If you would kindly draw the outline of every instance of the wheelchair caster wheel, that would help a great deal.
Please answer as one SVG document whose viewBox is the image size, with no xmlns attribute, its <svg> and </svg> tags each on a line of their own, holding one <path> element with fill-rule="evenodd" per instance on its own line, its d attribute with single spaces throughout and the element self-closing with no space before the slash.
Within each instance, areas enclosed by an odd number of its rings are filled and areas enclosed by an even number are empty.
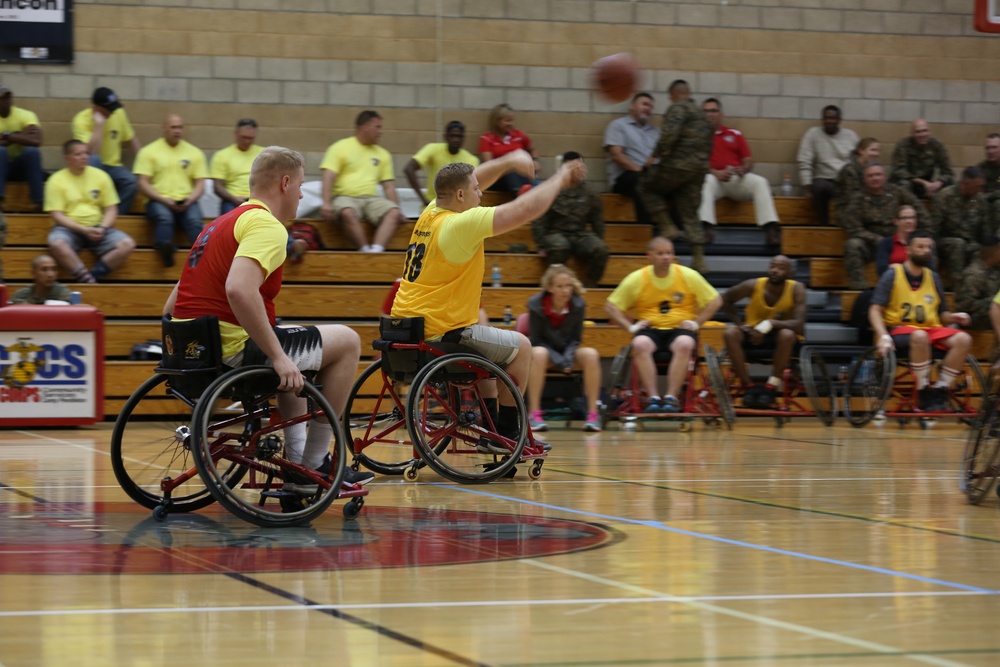
<svg viewBox="0 0 1000 667">
<path fill-rule="evenodd" d="M 931 421 L 932 420 L 926 419 L 920 419 L 919 421 L 919 425 L 922 430 L 926 430 L 930 427 Z"/>
<path fill-rule="evenodd" d="M 158 522 L 162 522 L 166 520 L 169 513 L 168 508 L 164 505 L 159 505 L 153 509 L 152 515 L 154 519 Z"/>
<path fill-rule="evenodd" d="M 681 422 L 679 428 L 681 432 L 690 432 L 692 428 L 691 423 L 685 420 Z"/>
<path fill-rule="evenodd" d="M 528 477 L 533 480 L 537 479 L 541 476 L 543 464 L 543 460 L 540 459 L 533 462 L 529 468 L 528 473 Z"/>
<path fill-rule="evenodd" d="M 405 469 L 404 473 L 404 477 L 407 481 L 412 482 L 417 481 L 419 473 L 416 466 L 412 466 Z"/>
<path fill-rule="evenodd" d="M 353 499 L 346 504 L 343 509 L 343 515 L 345 519 L 351 520 L 357 517 L 361 510 L 364 504 L 364 499 L 360 497 Z"/>
</svg>

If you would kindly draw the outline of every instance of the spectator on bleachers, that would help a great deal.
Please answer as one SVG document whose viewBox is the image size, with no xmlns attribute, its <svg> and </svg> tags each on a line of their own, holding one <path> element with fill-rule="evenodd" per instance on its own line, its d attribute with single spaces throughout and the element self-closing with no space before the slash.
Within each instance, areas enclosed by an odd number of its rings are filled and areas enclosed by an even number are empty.
<svg viewBox="0 0 1000 667">
<path fill-rule="evenodd" d="M 916 379 L 919 409 L 931 411 L 947 409 L 947 388 L 960 373 L 971 345 L 971 335 L 948 325 L 956 324 L 967 327 L 970 323 L 969 314 L 962 312 L 949 312 L 940 278 L 929 266 L 933 256 L 934 242 L 929 233 L 916 230 L 909 239 L 908 258 L 904 263 L 893 266 L 881 276 L 876 287 L 869 310 L 869 319 L 880 354 L 884 355 L 891 349 L 908 345 L 907 354 L 910 368 Z M 930 387 L 931 346 L 947 352 L 938 370 L 938 380 Z"/>
<path fill-rule="evenodd" d="M 169 114 L 162 123 L 163 137 L 142 148 L 136 158 L 134 170 L 139 179 L 139 189 L 148 199 L 146 210 L 147 219 L 154 225 L 154 246 L 166 267 L 174 266 L 174 229 L 179 226 L 184 229 L 189 243 L 193 244 L 203 227 L 203 215 L 198 201 L 203 193 L 208 171 L 205 156 L 201 150 L 182 138 L 184 131 L 183 119 L 178 114 Z"/>
<path fill-rule="evenodd" d="M 980 168 L 972 166 L 964 169 L 957 184 L 945 187 L 934 196 L 932 205 L 930 230 L 939 250 L 946 288 L 953 289 L 958 283 L 962 273 L 977 252 L 979 245 L 985 237 L 996 236 L 996 227 L 989 214 L 989 205 L 982 191 L 984 179 Z"/>
<path fill-rule="evenodd" d="M 544 214 L 532 223 L 532 234 L 538 248 L 538 253 L 546 265 L 566 264 L 570 257 L 577 257 L 586 268 L 585 279 L 587 286 L 596 286 L 603 275 L 609 254 L 609 249 L 603 239 L 604 233 L 603 206 L 600 196 L 590 191 L 585 182 L 577 182 L 571 187 L 563 190 Z M 571 151 L 563 155 L 563 161 L 582 160 L 581 154 Z"/>
<path fill-rule="evenodd" d="M 0 250 L 4 246 L 7 233 L 7 223 L 2 211 L 0 211 Z M 3 265 L 2 258 L 0 258 L 0 284 L 3 284 Z M 0 306 L 3 306 L 2 302 L 0 302 Z"/>
<path fill-rule="evenodd" d="M 851 199 L 855 195 L 863 192 L 865 187 L 863 173 L 866 166 L 871 163 L 879 162 L 880 156 L 880 144 L 878 140 L 872 137 L 865 137 L 858 142 L 845 165 L 837 174 L 834 185 L 834 202 L 839 220 L 840 209 L 844 207 Z"/>
<path fill-rule="evenodd" d="M 768 246 L 780 246 L 780 229 L 770 185 L 764 177 L 753 173 L 753 158 L 745 138 L 740 131 L 723 125 L 724 117 L 721 102 L 714 97 L 703 101 L 702 108 L 713 130 L 713 144 L 709 162 L 709 173 L 705 175 L 701 196 L 699 217 L 704 225 L 716 226 L 715 202 L 723 197 L 737 201 L 754 201 L 756 223 L 766 231 L 766 238 Z"/>
<path fill-rule="evenodd" d="M 514 127 L 514 110 L 509 104 L 501 103 L 491 109 L 488 120 L 489 130 L 480 136 L 478 151 L 481 162 L 486 162 L 520 149 L 528 152 L 534 160 L 536 176 L 540 170 L 540 164 L 536 152 L 528 135 Z M 506 192 L 517 195 L 527 186 L 537 184 L 537 178 L 529 178 L 520 173 L 508 172 L 488 188 L 489 190 Z"/>
<path fill-rule="evenodd" d="M 219 216 L 229 212 L 249 199 L 249 177 L 253 161 L 264 148 L 254 143 L 258 132 L 258 124 L 253 118 L 242 118 L 237 122 L 234 134 L 235 142 L 229 146 L 216 152 L 210 161 L 209 176 L 212 180 L 214 192 L 220 199 Z"/>
<path fill-rule="evenodd" d="M 57 282 L 58 272 L 58 265 L 52 257 L 42 254 L 33 258 L 31 265 L 33 284 L 20 289 L 14 293 L 11 299 L 12 304 L 30 304 L 41 305 L 49 301 L 60 301 L 68 303 L 71 301 L 71 292 L 67 286 Z"/>
<path fill-rule="evenodd" d="M 75 115 L 72 122 L 72 137 L 87 144 L 91 165 L 105 171 L 113 181 L 120 200 L 119 213 L 123 215 L 130 213 L 137 191 L 137 181 L 134 173 L 122 164 L 122 145 L 127 145 L 135 159 L 142 146 L 118 97 L 109 87 L 98 87 L 93 94 L 91 107 L 82 110 Z"/>
<path fill-rule="evenodd" d="M 601 384 L 601 360 L 598 351 L 591 347 L 581 347 L 586 305 L 582 297 L 585 291 L 572 270 L 561 264 L 551 264 L 543 275 L 541 281 L 542 291 L 529 299 L 527 306 L 529 315 L 528 336 L 532 346 L 532 359 L 527 392 L 530 425 L 533 431 L 543 431 L 548 429 L 541 408 L 541 402 L 547 369 L 552 368 L 568 374 L 575 369 L 582 370 L 587 413 L 582 430 L 589 432 L 601 431 L 601 420 L 597 405 Z"/>
<path fill-rule="evenodd" d="M 322 192 L 321 216 L 328 221 L 339 219 L 347 239 L 362 252 L 383 252 L 399 225 L 406 220 L 399 207 L 399 200 L 395 185 L 392 157 L 386 149 L 378 145 L 382 132 L 382 117 L 375 110 L 363 110 L 355 119 L 355 135 L 339 140 L 328 148 L 321 164 Z M 363 219 L 376 228 L 370 245 L 361 223 Z M 385 197 L 378 197 L 377 187 L 381 183 Z"/>
<path fill-rule="evenodd" d="M 895 230 L 892 234 L 881 239 L 878 243 L 876 249 L 875 263 L 877 275 L 881 276 L 892 264 L 902 264 L 906 259 L 909 236 L 917 227 L 917 212 L 912 206 L 904 205 L 898 209 L 893 220 Z"/>
<path fill-rule="evenodd" d="M 986 330 L 991 328 L 990 310 L 1000 289 L 1000 237 L 991 236 L 984 239 L 976 256 L 962 274 L 959 286 L 955 293 L 955 305 L 958 310 L 969 313 L 971 320 L 971 329 Z"/>
<path fill-rule="evenodd" d="M 40 212 L 44 194 L 44 176 L 42 168 L 40 148 L 42 141 L 42 132 L 36 113 L 13 105 L 13 94 L 10 87 L 0 84 L 0 205 L 4 201 L 7 181 L 19 180 L 27 182 L 29 193 L 33 208 L 30 212 Z"/>
<path fill-rule="evenodd" d="M 822 125 L 808 129 L 800 141 L 797 156 L 799 171 L 799 181 L 804 195 L 810 198 L 816 220 L 823 225 L 830 225 L 829 206 L 835 195 L 836 189 L 835 182 L 839 173 L 849 161 L 859 139 L 855 131 L 841 127 L 841 111 L 836 105 L 826 105 L 821 112 Z"/>
<path fill-rule="evenodd" d="M 925 230 L 930 226 L 926 211 L 914 195 L 900 187 L 886 183 L 885 169 L 878 163 L 870 163 L 864 169 L 865 189 L 860 193 L 855 194 L 846 205 L 838 209 L 839 222 L 849 236 L 844 247 L 844 262 L 850 290 L 866 290 L 869 286 L 864 274 L 864 266 L 875 258 L 876 245 L 882 238 L 891 234 L 895 228 L 893 221 L 901 206 L 910 205 L 917 213 L 917 228 Z"/>
<path fill-rule="evenodd" d="M 53 227 L 48 236 L 49 249 L 61 268 L 72 275 L 78 283 L 95 283 L 123 264 L 135 247 L 135 243 L 131 237 L 114 227 L 118 214 L 119 199 L 112 179 L 103 170 L 89 165 L 88 147 L 84 142 L 72 139 L 63 144 L 64 159 L 67 166 L 49 177 L 45 186 L 44 210 L 53 218 Z M 88 249 L 99 259 L 88 272 L 78 254 L 84 248 Z"/>
<path fill-rule="evenodd" d="M 648 401 L 644 413 L 675 413 L 682 410 L 678 397 L 685 381 L 690 357 L 697 354 L 698 330 L 721 306 L 722 298 L 698 271 L 676 264 L 673 242 L 663 237 L 656 237 L 649 242 L 647 254 L 651 264 L 627 275 L 606 301 L 605 309 L 611 321 L 632 334 L 632 359 Z M 671 353 L 667 377 L 667 392 L 661 399 L 657 387 L 657 373 L 654 354 L 658 351 Z M 625 315 L 630 309 L 635 313 L 636 321 Z"/>
<path fill-rule="evenodd" d="M 641 175 L 638 190 L 653 221 L 656 235 L 672 239 L 681 234 L 670 218 L 669 209 L 675 211 L 684 228 L 683 232 L 692 250 L 692 268 L 701 273 L 706 273 L 708 269 L 704 256 L 705 230 L 698 213 L 704 179 L 709 170 L 709 163 L 713 142 L 713 130 L 705 114 L 692 99 L 688 82 L 679 79 L 671 82 L 668 92 L 672 103 L 662 116 L 660 137 L 652 155 L 653 162 Z"/>
<path fill-rule="evenodd" d="M 629 197 L 634 202 L 636 221 L 641 224 L 652 224 L 652 220 L 636 190 L 640 175 L 650 162 L 652 153 L 660 136 L 660 129 L 650 121 L 654 106 L 654 98 L 648 92 L 638 92 L 632 98 L 628 115 L 618 118 L 609 123 L 605 131 L 603 142 L 607 157 L 608 188 L 614 193 Z"/>
<path fill-rule="evenodd" d="M 984 144 L 985 160 L 978 165 L 984 175 L 984 192 L 991 203 L 1000 199 L 1000 134 L 992 133 L 986 136 Z"/>
<path fill-rule="evenodd" d="M 403 170 L 411 186 L 426 207 L 435 198 L 434 179 L 439 169 L 447 164 L 458 162 L 478 166 L 480 162 L 479 158 L 463 148 L 466 129 L 461 121 L 453 120 L 446 125 L 444 133 L 445 142 L 429 143 L 422 147 L 409 161 L 405 166 Z M 427 180 L 426 195 L 420 187 L 417 174 L 420 169 L 427 169 Z"/>
<path fill-rule="evenodd" d="M 743 406 L 752 409 L 771 409 L 783 388 L 782 374 L 789 366 L 797 341 L 804 337 L 807 304 L 805 285 L 789 278 L 793 272 L 793 262 L 783 254 L 771 259 L 767 276 L 746 280 L 726 291 L 723 298 L 723 307 L 733 325 L 725 330 L 724 339 L 731 366 L 744 387 Z M 762 387 L 756 386 L 751 379 L 746 362 L 746 350 L 760 350 L 769 352 L 773 358 L 772 375 Z M 750 299 L 741 318 L 738 311 L 737 302 L 745 298 Z"/>
<path fill-rule="evenodd" d="M 910 136 L 901 139 L 895 147 L 892 157 L 891 182 L 905 187 L 916 196 L 929 199 L 942 188 L 955 182 L 947 150 L 941 142 L 931 136 L 929 124 L 923 119 L 917 119 L 912 122 Z"/>
</svg>

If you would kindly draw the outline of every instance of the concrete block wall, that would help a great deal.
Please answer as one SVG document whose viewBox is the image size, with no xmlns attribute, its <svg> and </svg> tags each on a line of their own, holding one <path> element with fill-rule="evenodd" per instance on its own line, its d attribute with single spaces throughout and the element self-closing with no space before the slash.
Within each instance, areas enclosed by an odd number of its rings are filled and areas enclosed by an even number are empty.
<svg viewBox="0 0 1000 667">
<path fill-rule="evenodd" d="M 76 61 L 70 66 L 0 65 L 0 79 L 15 90 L 16 103 L 38 112 L 46 134 L 46 166 L 62 166 L 57 145 L 68 137 L 71 115 L 88 104 L 93 87 L 106 84 L 120 93 L 144 143 L 159 137 L 159 122 L 168 111 L 184 114 L 190 139 L 209 153 L 229 144 L 235 119 L 250 115 L 262 123 L 260 142 L 285 144 L 304 152 L 313 178 L 326 146 L 353 131 L 353 117 L 362 108 L 377 108 L 385 117 L 384 145 L 395 155 L 397 174 L 420 145 L 438 139 L 444 122 L 457 117 L 470 128 L 466 146 L 474 151 L 489 108 L 504 101 L 518 109 L 517 125 L 529 133 L 542 156 L 551 157 L 573 148 L 587 156 L 594 185 L 603 187 L 602 133 L 606 124 L 627 106 L 606 104 L 589 92 L 589 64 L 608 53 L 631 50 L 644 66 L 642 87 L 656 92 L 658 113 L 666 107 L 665 87 L 678 76 L 691 82 L 697 98 L 720 97 L 729 123 L 747 133 L 761 173 L 777 184 L 783 173 L 793 173 L 798 139 L 830 102 L 843 108 L 846 127 L 882 139 L 887 153 L 916 117 L 926 117 L 958 167 L 981 160 L 983 135 L 998 128 L 1000 85 L 995 79 L 1000 39 L 973 32 L 971 3 L 964 0 L 723 0 L 719 3 L 672 0 L 287 0 L 78 0 L 76 7 Z"/>
</svg>

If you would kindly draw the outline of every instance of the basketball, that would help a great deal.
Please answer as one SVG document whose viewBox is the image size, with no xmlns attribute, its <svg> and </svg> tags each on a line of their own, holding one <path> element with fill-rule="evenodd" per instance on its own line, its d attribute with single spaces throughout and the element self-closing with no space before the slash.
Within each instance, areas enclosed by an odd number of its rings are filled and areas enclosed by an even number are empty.
<svg viewBox="0 0 1000 667">
<path fill-rule="evenodd" d="M 638 64 L 630 53 L 618 53 L 600 59 L 593 64 L 591 72 L 592 83 L 596 93 L 608 102 L 617 103 L 628 101 L 635 91 L 638 83 L 639 69 Z"/>
</svg>

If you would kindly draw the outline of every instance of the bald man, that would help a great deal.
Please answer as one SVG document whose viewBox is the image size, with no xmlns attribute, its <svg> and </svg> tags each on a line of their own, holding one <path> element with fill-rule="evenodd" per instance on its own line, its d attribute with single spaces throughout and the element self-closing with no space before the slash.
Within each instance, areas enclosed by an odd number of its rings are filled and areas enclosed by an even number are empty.
<svg viewBox="0 0 1000 667">
<path fill-rule="evenodd" d="M 194 242 L 202 228 L 202 214 L 198 201 L 204 190 L 205 180 L 208 176 L 207 162 L 202 151 L 183 139 L 184 123 L 180 115 L 170 114 L 165 118 L 162 126 L 163 137 L 142 148 L 137 155 L 134 167 L 139 189 L 149 200 L 146 207 L 147 218 L 154 226 L 154 245 L 166 268 L 174 265 L 174 229 L 179 226 L 183 228 L 190 244 Z"/>
<path fill-rule="evenodd" d="M 796 343 L 803 338 L 807 306 L 805 285 L 789 278 L 793 272 L 793 262 L 785 255 L 777 255 L 771 260 L 767 276 L 747 280 L 727 290 L 723 298 L 723 308 L 734 326 L 727 328 L 724 337 L 733 370 L 740 379 L 745 390 L 743 401 L 744 407 L 755 409 L 768 409 L 773 407 L 778 393 L 783 389 L 782 375 L 790 363 Z M 745 353 L 747 349 L 771 352 L 773 359 L 772 375 L 763 387 L 755 386 L 748 373 Z M 742 317 L 735 306 L 743 299 L 749 299 Z"/>
<path fill-rule="evenodd" d="M 897 143 L 892 156 L 891 182 L 908 188 L 915 196 L 929 199 L 943 187 L 954 184 L 955 180 L 947 150 L 941 142 L 932 137 L 929 125 L 925 119 L 917 118 L 911 125 L 910 135 Z"/>
</svg>

